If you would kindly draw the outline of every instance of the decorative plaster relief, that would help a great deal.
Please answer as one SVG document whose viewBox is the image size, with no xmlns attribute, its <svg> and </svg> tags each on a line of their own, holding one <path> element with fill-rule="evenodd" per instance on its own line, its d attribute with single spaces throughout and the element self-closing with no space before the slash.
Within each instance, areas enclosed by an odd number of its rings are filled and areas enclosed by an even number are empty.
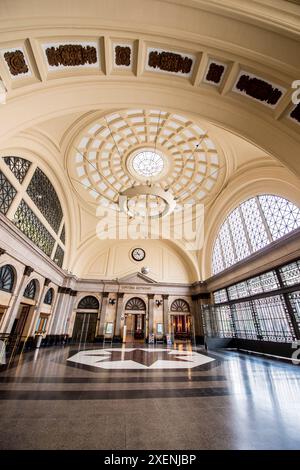
<svg viewBox="0 0 300 470">
<path fill-rule="evenodd" d="M 57 44 L 59 43 L 45 44 L 42 46 L 48 63 L 49 69 L 54 70 L 63 69 L 71 67 L 97 67 L 99 60 L 96 42 L 84 42 L 78 43 Z"/>
<path fill-rule="evenodd" d="M 173 73 L 188 77 L 191 75 L 193 65 L 194 61 L 194 56 L 188 54 L 184 55 L 176 52 L 172 52 L 160 49 L 148 48 L 147 57 L 146 70 L 151 71 Z"/>
<path fill-rule="evenodd" d="M 114 49 L 115 51 L 115 65 L 119 67 L 121 66 L 125 67 L 129 67 L 131 64 L 131 47 L 126 45 L 116 45 Z"/>
<path fill-rule="evenodd" d="M 13 48 L 2 50 L 1 52 L 4 59 L 8 68 L 10 74 L 12 78 L 18 78 L 19 75 L 23 77 L 32 75 L 30 70 L 22 47 L 17 48 Z"/>
<path fill-rule="evenodd" d="M 204 81 L 214 85 L 216 85 L 220 84 L 223 77 L 225 71 L 226 65 L 214 61 L 210 61 L 208 65 L 206 72 Z"/>
<path fill-rule="evenodd" d="M 295 106 L 295 108 L 291 111 L 290 116 L 293 120 L 296 120 L 299 124 L 300 122 L 300 102 L 299 104 Z"/>
<path fill-rule="evenodd" d="M 275 107 L 286 90 L 284 88 L 269 82 L 250 73 L 242 71 L 239 75 L 233 89 L 233 91 L 237 92 L 241 94 L 245 94 L 255 100 L 262 102 L 262 103 L 271 107 Z"/>
</svg>

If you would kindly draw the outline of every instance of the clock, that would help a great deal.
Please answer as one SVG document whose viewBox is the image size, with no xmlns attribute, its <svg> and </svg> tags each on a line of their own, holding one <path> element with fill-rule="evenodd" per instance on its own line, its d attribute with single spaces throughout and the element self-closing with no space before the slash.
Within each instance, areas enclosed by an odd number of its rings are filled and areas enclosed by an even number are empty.
<svg viewBox="0 0 300 470">
<path fill-rule="evenodd" d="M 145 256 L 145 251 L 141 248 L 136 248 L 132 250 L 131 254 L 132 258 L 136 261 L 140 261 L 144 260 Z"/>
</svg>

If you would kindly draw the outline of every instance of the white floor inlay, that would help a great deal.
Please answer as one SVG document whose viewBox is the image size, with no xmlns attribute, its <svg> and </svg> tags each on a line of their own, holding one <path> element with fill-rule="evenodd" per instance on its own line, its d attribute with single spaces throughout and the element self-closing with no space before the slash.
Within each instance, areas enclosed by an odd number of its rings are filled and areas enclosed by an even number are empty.
<svg viewBox="0 0 300 470">
<path fill-rule="evenodd" d="M 83 350 L 68 358 L 68 361 L 84 365 L 96 367 L 104 369 L 189 369 L 214 361 L 214 359 L 194 351 L 182 351 L 167 349 L 145 348 L 109 348 L 107 349 Z"/>
</svg>

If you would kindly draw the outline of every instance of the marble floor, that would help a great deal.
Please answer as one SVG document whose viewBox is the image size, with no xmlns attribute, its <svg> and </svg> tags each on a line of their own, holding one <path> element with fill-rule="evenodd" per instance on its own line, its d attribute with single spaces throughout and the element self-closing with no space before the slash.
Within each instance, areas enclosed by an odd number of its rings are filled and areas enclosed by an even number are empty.
<svg viewBox="0 0 300 470">
<path fill-rule="evenodd" d="M 278 361 L 231 351 L 205 351 L 178 344 L 169 350 L 161 345 L 156 347 L 139 344 L 125 349 L 119 346 L 104 348 L 92 344 L 82 347 L 72 346 L 44 348 L 24 354 L 17 359 L 12 367 L 0 373 L 0 449 L 183 449 L 300 449 L 300 367 Z"/>
</svg>

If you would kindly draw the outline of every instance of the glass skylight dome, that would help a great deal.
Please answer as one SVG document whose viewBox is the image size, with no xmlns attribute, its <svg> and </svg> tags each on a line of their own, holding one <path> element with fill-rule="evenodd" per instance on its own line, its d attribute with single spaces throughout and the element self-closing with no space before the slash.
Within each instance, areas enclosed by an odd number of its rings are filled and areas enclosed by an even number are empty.
<svg viewBox="0 0 300 470">
<path fill-rule="evenodd" d="M 161 173 L 164 167 L 164 163 L 163 159 L 159 154 L 154 151 L 150 150 L 145 150 L 140 152 L 135 155 L 132 161 L 132 166 L 136 173 L 144 177 L 151 177 L 156 176 Z"/>
</svg>

